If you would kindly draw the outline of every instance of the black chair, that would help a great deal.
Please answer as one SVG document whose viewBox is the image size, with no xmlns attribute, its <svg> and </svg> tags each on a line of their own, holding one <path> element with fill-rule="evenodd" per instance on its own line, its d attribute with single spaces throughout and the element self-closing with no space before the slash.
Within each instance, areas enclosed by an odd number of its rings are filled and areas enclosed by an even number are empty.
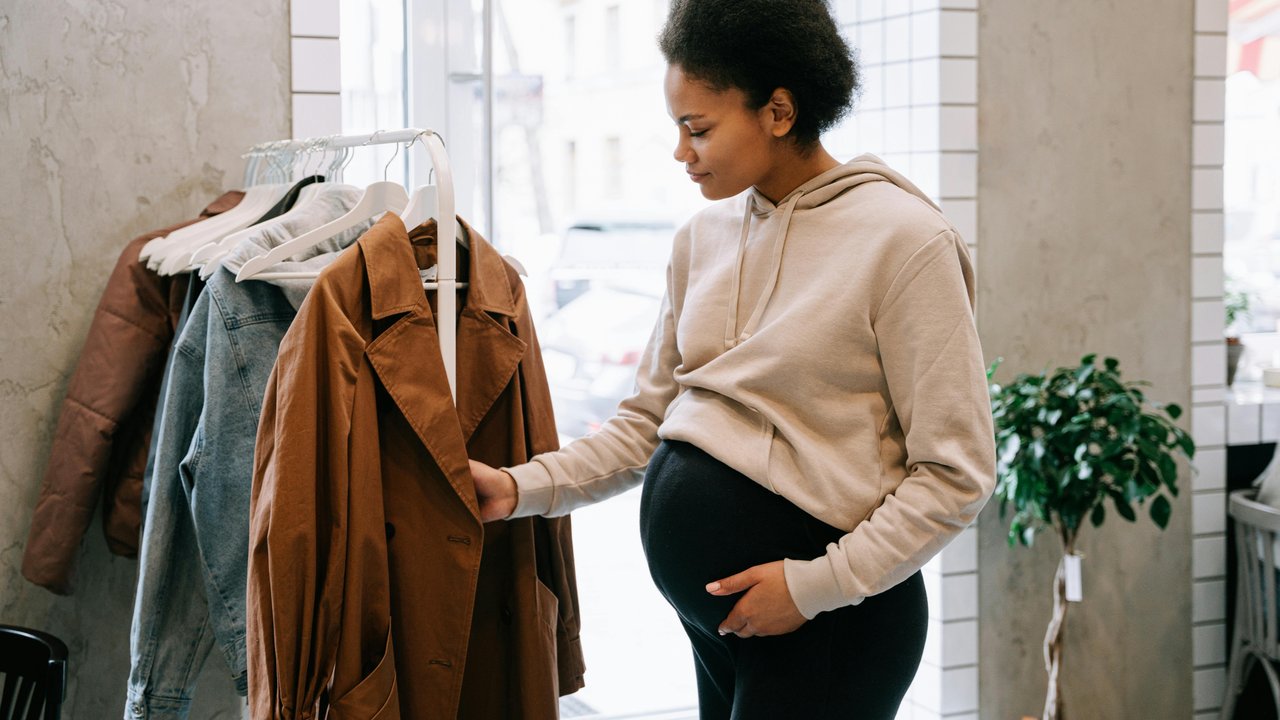
<svg viewBox="0 0 1280 720">
<path fill-rule="evenodd" d="M 3 690 L 0 696 L 0 720 L 57 720 L 60 716 L 66 688 L 67 648 L 61 640 L 44 632 L 20 627 L 0 625 L 0 673 L 4 678 Z"/>
</svg>

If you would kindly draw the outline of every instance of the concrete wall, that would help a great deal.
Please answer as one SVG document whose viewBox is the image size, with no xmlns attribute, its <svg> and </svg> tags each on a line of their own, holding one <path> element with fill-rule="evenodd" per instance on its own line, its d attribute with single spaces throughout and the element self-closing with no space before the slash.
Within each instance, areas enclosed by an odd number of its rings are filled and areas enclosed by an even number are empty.
<svg viewBox="0 0 1280 720">
<path fill-rule="evenodd" d="M 0 622 L 44 628 L 64 638 L 70 647 L 72 676 L 65 718 L 119 717 L 124 705 L 135 562 L 110 556 L 96 523 L 84 542 L 75 596 L 61 599 L 22 580 L 19 570 L 31 513 L 38 492 L 57 411 L 105 280 L 122 246 L 135 235 L 191 216 L 222 191 L 241 184 L 241 152 L 251 143 L 288 136 L 290 125 L 289 20 L 287 0 L 252 0 L 220 4 L 181 0 L 153 3 L 100 0 L 51 0 L 0 3 L 0 298 L 0 593 Z M 204 675 L 193 718 L 240 717 L 234 692 L 221 661 L 212 659 Z"/>
<path fill-rule="evenodd" d="M 1127 379 L 1152 380 L 1151 397 L 1188 406 L 1190 399 L 1192 0 L 1134 0 L 1122 3 L 1064 3 L 1053 0 L 984 0 L 980 8 L 979 143 L 979 326 L 988 360 L 1005 357 L 1001 377 L 1075 362 L 1088 351 L 1116 356 Z M 1063 690 L 1068 718 L 1187 718 L 1191 716 L 1191 489 L 1186 474 L 1170 528 L 1161 534 L 1147 518 L 1132 526 L 1111 513 L 1102 529 L 1082 533 L 1085 599 L 1067 614 Z M 1000 720 L 1040 714 L 1046 681 L 1040 644 L 1051 612 L 1051 580 L 1060 550 L 1047 534 L 1036 549 L 1009 548 L 993 502 L 980 519 L 981 717 Z"/>
</svg>

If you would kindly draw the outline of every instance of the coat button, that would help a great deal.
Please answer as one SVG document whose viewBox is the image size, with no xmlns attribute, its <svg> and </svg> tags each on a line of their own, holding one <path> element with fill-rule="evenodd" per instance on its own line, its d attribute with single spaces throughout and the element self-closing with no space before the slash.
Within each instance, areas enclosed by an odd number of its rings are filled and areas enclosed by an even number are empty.
<svg viewBox="0 0 1280 720">
<path fill-rule="evenodd" d="M 394 537 L 395 533 L 395 528 L 393 524 L 389 522 L 385 523 L 385 529 L 386 539 L 389 541 Z"/>
</svg>

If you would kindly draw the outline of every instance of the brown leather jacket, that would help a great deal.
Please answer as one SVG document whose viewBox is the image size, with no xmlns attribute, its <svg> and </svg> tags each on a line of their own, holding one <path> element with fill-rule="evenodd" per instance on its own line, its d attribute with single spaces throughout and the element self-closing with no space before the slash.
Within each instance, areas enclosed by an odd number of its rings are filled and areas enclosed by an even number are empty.
<svg viewBox="0 0 1280 720">
<path fill-rule="evenodd" d="M 254 718 L 556 719 L 558 698 L 584 686 L 569 518 L 534 518 L 481 525 L 468 457 L 496 466 L 518 463 L 558 446 L 548 386 L 521 281 L 494 249 L 469 227 L 470 254 L 460 248 L 459 278 L 470 282 L 457 323 L 457 410 L 451 401 L 431 308 L 418 271 L 435 263 L 434 222 L 408 235 L 398 217 L 389 213 L 320 276 L 283 341 L 264 401 L 255 454 L 248 591 L 247 651 L 250 707 Z"/>
<path fill-rule="evenodd" d="M 240 203 L 244 193 L 233 191 L 221 195 L 196 218 L 139 236 L 126 245 L 104 289 L 61 409 L 40 494 L 34 513 L 21 569 L 26 579 L 59 594 L 71 594 L 74 562 L 100 496 L 103 501 L 103 526 L 110 551 L 130 558 L 137 555 L 141 520 L 141 491 L 163 370 L 187 287 L 187 275 L 160 277 L 139 261 L 140 250 L 150 240 L 228 210 Z"/>
</svg>

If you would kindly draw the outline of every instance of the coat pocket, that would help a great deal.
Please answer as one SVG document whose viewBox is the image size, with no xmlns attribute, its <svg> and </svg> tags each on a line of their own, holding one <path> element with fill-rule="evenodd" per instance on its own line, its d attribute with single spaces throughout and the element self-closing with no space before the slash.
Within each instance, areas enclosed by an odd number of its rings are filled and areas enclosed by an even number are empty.
<svg viewBox="0 0 1280 720">
<path fill-rule="evenodd" d="M 400 720 L 400 713 L 394 651 L 390 630 L 388 632 L 384 654 L 377 666 L 353 688 L 332 703 L 330 717 L 334 720 Z"/>
</svg>

